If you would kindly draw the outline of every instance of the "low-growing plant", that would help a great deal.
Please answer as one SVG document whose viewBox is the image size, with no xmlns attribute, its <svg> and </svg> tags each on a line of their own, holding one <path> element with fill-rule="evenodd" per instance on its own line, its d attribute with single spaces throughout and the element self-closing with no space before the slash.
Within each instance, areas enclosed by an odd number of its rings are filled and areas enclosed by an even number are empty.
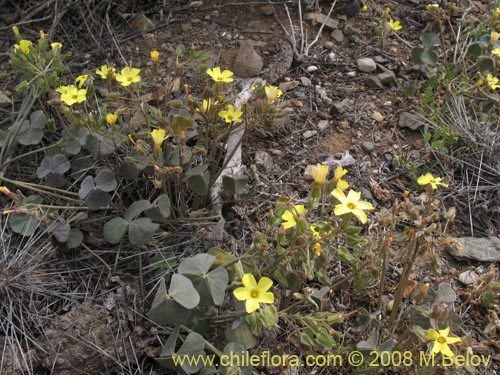
<svg viewBox="0 0 500 375">
<path fill-rule="evenodd" d="M 451 328 L 455 332 L 461 327 L 461 318 L 451 310 L 457 298 L 451 285 L 443 282 L 432 287 L 429 283 L 420 283 L 410 278 L 418 258 L 426 258 L 437 276 L 440 272 L 439 248 L 449 245 L 443 230 L 454 217 L 454 209 L 444 212 L 434 192 L 440 186 L 447 186 L 440 178 L 428 173 L 418 178 L 417 183 L 426 188 L 415 204 L 408 192 L 389 209 L 379 209 L 370 224 L 369 235 L 355 222 L 368 223 L 367 211 L 375 210 L 371 203 L 361 200 L 360 193 L 351 189 L 344 177 L 347 171 L 339 166 L 332 179 L 328 180 L 328 165 L 318 165 L 312 169 L 314 181 L 305 204 L 295 204 L 295 199 L 280 198 L 270 215 L 268 225 L 263 233 L 256 233 L 251 247 L 241 255 L 232 254 L 220 248 L 212 248 L 208 252 L 183 259 L 174 274 L 170 275 L 168 283 L 162 278 L 148 317 L 160 326 L 171 325 L 175 326 L 157 361 L 164 366 L 188 373 L 213 373 L 214 369 L 181 365 L 178 359 L 184 357 L 222 356 L 230 351 L 237 356 L 243 356 L 257 346 L 261 337 L 269 338 L 276 329 L 285 327 L 293 345 L 299 353 L 341 353 L 347 349 L 342 347 L 343 336 L 338 327 L 354 314 L 359 316 L 363 333 L 355 347 L 365 355 L 365 366 L 373 359 L 374 353 L 386 354 L 396 350 L 409 352 L 417 350 L 427 342 L 433 344 L 430 352 L 449 356 L 452 349 L 447 345 L 462 341 L 456 337 L 448 337 Z M 354 296 L 366 296 L 369 289 L 377 290 L 369 295 L 378 299 L 377 315 L 370 314 L 366 308 L 356 312 L 336 312 L 332 296 L 347 288 Z M 393 287 L 394 297 L 389 306 L 385 298 L 388 268 L 396 262 L 402 265 L 401 276 Z M 211 332 L 225 330 L 225 340 L 210 341 Z M 345 271 L 337 276 L 330 265 L 339 263 Z M 252 368 L 240 368 L 241 373 L 251 373 Z M 180 337 L 184 337 L 182 347 L 175 346 Z M 231 291 L 236 301 L 234 305 L 227 291 Z M 217 349 L 217 344 L 224 346 L 223 350 Z"/>
<path fill-rule="evenodd" d="M 23 101 L 22 113 L 10 128 L 0 154 L 1 166 L 5 172 L 1 180 L 11 187 L 37 192 L 37 197 L 14 193 L 16 207 L 11 210 L 10 224 L 17 233 L 31 235 L 31 229 L 41 225 L 51 229 L 57 242 L 67 247 L 77 247 L 84 239 L 77 223 L 98 210 L 111 214 L 102 227 L 104 238 L 113 245 L 127 240 L 134 245 L 141 245 L 150 241 L 158 229 L 173 224 L 175 219 L 209 214 L 212 187 L 232 158 L 234 150 L 228 150 L 228 142 L 236 132 L 248 132 L 257 127 L 268 134 L 276 132 L 286 114 L 286 103 L 281 100 L 281 90 L 274 86 L 259 84 L 238 97 L 231 85 L 233 72 L 219 68 L 205 69 L 206 55 L 191 47 L 188 58 L 182 62 L 182 49 L 178 48 L 178 64 L 161 85 L 157 78 L 160 52 L 151 51 L 152 66 L 149 72 L 129 65 L 117 70 L 115 66 L 103 65 L 97 69 L 77 76 L 72 84 L 59 85 L 63 56 L 61 43 L 52 43 L 50 50 L 45 36 L 36 44 L 21 38 L 18 30 L 14 28 L 18 41 L 11 52 L 12 66 L 26 79 L 41 81 L 36 96 L 50 92 L 49 107 L 35 108 L 34 94 Z M 9 167 L 15 162 L 38 153 L 45 154 L 36 171 L 39 183 L 22 180 L 30 177 L 9 178 Z M 182 70 L 195 68 L 196 62 L 214 83 L 201 90 L 201 98 L 194 97 L 187 83 L 182 85 Z M 223 184 L 228 195 L 240 194 L 245 188 L 246 176 L 225 174 Z M 11 157 L 18 144 L 31 147 L 27 152 Z M 46 201 L 46 197 L 59 202 L 55 204 Z M 71 202 L 71 206 L 64 206 L 63 202 Z"/>
</svg>

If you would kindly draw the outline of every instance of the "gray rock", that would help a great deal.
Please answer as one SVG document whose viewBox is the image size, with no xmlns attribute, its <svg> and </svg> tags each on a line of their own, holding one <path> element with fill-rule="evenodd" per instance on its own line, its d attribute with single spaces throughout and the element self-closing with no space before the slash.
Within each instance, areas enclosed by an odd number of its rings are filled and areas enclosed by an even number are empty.
<svg viewBox="0 0 500 375">
<path fill-rule="evenodd" d="M 384 117 L 380 112 L 376 111 L 372 114 L 371 118 L 377 122 L 380 123 L 384 120 Z"/>
<path fill-rule="evenodd" d="M 358 0 L 351 0 L 350 2 L 345 5 L 342 9 L 342 14 L 346 15 L 348 17 L 352 17 L 359 13 L 361 9 L 361 7 Z"/>
<path fill-rule="evenodd" d="M 312 73 L 310 72 L 314 72 L 320 69 L 317 66 L 313 65 L 309 66 L 306 69 L 306 71 Z"/>
<path fill-rule="evenodd" d="M 358 70 L 362 71 L 360 72 L 370 73 L 376 70 L 377 66 L 374 60 L 370 58 L 362 58 L 357 60 L 357 64 Z"/>
<path fill-rule="evenodd" d="M 367 87 L 372 88 L 383 88 L 384 86 L 383 84 L 377 76 L 372 75 L 365 77 L 364 81 Z"/>
<path fill-rule="evenodd" d="M 483 262 L 500 262 L 500 239 L 496 237 L 483 238 L 465 237 L 453 238 L 450 245 L 447 248 L 447 252 L 453 257 L 458 260 L 463 260 L 468 259 Z"/>
<path fill-rule="evenodd" d="M 321 14 L 321 13 L 312 12 L 310 13 L 305 14 L 304 18 L 305 20 L 309 20 L 313 25 L 319 24 L 320 25 L 326 20 L 325 27 L 330 29 L 333 30 L 338 28 L 338 21 L 333 19 L 329 17 L 327 19 L 326 15 Z"/>
<path fill-rule="evenodd" d="M 361 146 L 363 150 L 367 153 L 370 153 L 374 148 L 374 144 L 372 142 L 366 141 L 364 142 L 363 142 Z"/>
<path fill-rule="evenodd" d="M 260 73 L 263 67 L 263 60 L 261 56 L 257 53 L 250 41 L 240 41 L 240 48 L 238 54 L 234 60 L 233 69 L 237 76 L 244 78 L 250 78 L 255 76 Z"/>
<path fill-rule="evenodd" d="M 303 133 L 303 137 L 306 139 L 308 139 L 318 134 L 318 131 L 314 130 L 308 130 Z"/>
<path fill-rule="evenodd" d="M 321 131 L 322 131 L 326 130 L 329 126 L 330 124 L 328 120 L 320 120 L 317 125 L 317 128 Z"/>
<path fill-rule="evenodd" d="M 362 32 L 358 29 L 354 27 L 347 23 L 343 30 L 345 36 L 346 35 L 350 36 L 355 35 L 360 35 L 361 33 Z"/>
<path fill-rule="evenodd" d="M 337 61 L 337 54 L 334 52 L 330 52 L 327 56 L 329 60 L 333 62 Z"/>
<path fill-rule="evenodd" d="M 300 83 L 297 81 L 287 81 L 289 82 L 284 82 L 279 85 L 280 90 L 284 91 L 282 92 L 287 92 L 292 90 L 296 88 Z"/>
<path fill-rule="evenodd" d="M 305 87 L 311 86 L 311 84 L 312 84 L 310 79 L 306 77 L 300 77 L 300 80 L 303 86 L 307 86 Z"/>
<path fill-rule="evenodd" d="M 473 284 L 479 277 L 479 275 L 475 272 L 472 270 L 468 270 L 463 272 L 458 276 L 458 279 L 462 284 L 467 285 Z"/>
<path fill-rule="evenodd" d="M 354 105 L 354 100 L 347 98 L 343 100 L 338 102 L 334 102 L 333 105 L 332 110 L 338 114 L 342 114 L 351 110 L 353 105 Z"/>
<path fill-rule="evenodd" d="M 331 36 L 335 41 L 339 43 L 343 43 L 343 42 L 345 38 L 343 33 L 342 30 L 338 29 L 337 29 L 332 32 Z"/>
<path fill-rule="evenodd" d="M 399 114 L 398 125 L 401 128 L 408 128 L 412 130 L 417 130 L 424 125 L 422 119 L 418 116 L 412 113 L 407 112 L 403 112 Z"/>
<path fill-rule="evenodd" d="M 256 165 L 262 166 L 267 172 L 271 172 L 273 168 L 273 160 L 271 156 L 266 152 L 262 151 L 256 151 L 255 157 L 255 161 Z"/>
<path fill-rule="evenodd" d="M 394 72 L 392 71 L 387 71 L 377 75 L 377 76 L 381 82 L 385 85 L 389 85 L 395 82 L 396 76 Z"/>
<path fill-rule="evenodd" d="M 327 49 L 331 49 L 335 47 L 333 46 L 335 46 L 333 42 L 329 41 L 328 41 L 324 43 L 324 48 Z"/>
</svg>

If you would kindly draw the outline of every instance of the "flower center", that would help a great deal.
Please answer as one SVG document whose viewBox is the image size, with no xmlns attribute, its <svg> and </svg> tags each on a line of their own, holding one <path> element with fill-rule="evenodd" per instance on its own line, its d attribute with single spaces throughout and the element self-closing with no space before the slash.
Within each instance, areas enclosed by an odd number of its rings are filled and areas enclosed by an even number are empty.
<svg viewBox="0 0 500 375">
<path fill-rule="evenodd" d="M 350 203 L 347 203 L 347 207 L 352 210 L 356 208 L 356 204 L 352 202 L 348 202 Z"/>
<path fill-rule="evenodd" d="M 77 94 L 73 94 L 72 97 L 72 99 L 77 99 L 78 97 L 78 95 Z"/>
<path fill-rule="evenodd" d="M 446 337 L 442 336 L 439 336 L 437 340 L 437 342 L 441 344 L 445 344 L 446 342 Z"/>
<path fill-rule="evenodd" d="M 254 299 L 258 297 L 259 296 L 259 292 L 256 290 L 252 290 L 250 294 L 251 298 L 255 298 Z"/>
<path fill-rule="evenodd" d="M 128 81 L 132 81 L 133 79 L 134 78 L 130 76 L 128 77 L 127 78 Z"/>
</svg>

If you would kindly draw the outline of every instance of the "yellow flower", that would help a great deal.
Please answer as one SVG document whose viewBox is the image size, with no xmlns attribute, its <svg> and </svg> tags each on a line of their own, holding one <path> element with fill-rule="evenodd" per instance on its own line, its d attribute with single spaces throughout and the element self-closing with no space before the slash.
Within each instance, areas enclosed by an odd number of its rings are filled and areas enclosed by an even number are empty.
<svg viewBox="0 0 500 375">
<path fill-rule="evenodd" d="M 14 51 L 21 50 L 24 54 L 28 55 L 30 53 L 30 49 L 32 46 L 32 42 L 28 40 L 22 39 L 19 42 L 19 44 L 15 44 L 14 47 Z"/>
<path fill-rule="evenodd" d="M 40 40 L 42 40 L 46 38 L 47 36 L 47 34 L 42 30 L 39 31 L 40 36 Z"/>
<path fill-rule="evenodd" d="M 448 344 L 453 344 L 461 341 L 461 339 L 457 337 L 448 337 L 450 330 L 450 326 L 442 330 L 437 331 L 431 328 L 427 330 L 426 338 L 430 340 L 435 341 L 432 348 L 431 353 L 432 354 L 442 353 L 443 356 L 449 357 L 453 357 L 454 354 L 449 347 Z"/>
<path fill-rule="evenodd" d="M 389 22 L 389 23 L 391 30 L 396 31 L 401 30 L 402 28 L 402 26 L 399 20 L 393 21 L 395 20 L 390 19 Z"/>
<path fill-rule="evenodd" d="M 301 217 L 304 210 L 304 205 L 295 205 L 291 210 L 287 210 L 283 213 L 281 217 L 284 221 L 282 225 L 286 229 L 288 229 L 296 226 L 297 224 L 297 220 Z"/>
<path fill-rule="evenodd" d="M 490 38 L 490 44 L 493 45 L 497 42 L 500 37 L 500 33 L 493 31 L 491 31 Z"/>
<path fill-rule="evenodd" d="M 494 15 L 496 17 L 500 17 L 500 7 L 496 7 L 498 8 L 495 8 Z"/>
<path fill-rule="evenodd" d="M 439 8 L 439 5 L 435 3 L 431 3 L 426 6 L 427 11 L 433 11 L 435 9 Z"/>
<path fill-rule="evenodd" d="M 500 85 L 498 84 L 499 80 L 496 76 L 495 78 L 491 73 L 488 73 L 486 77 L 486 79 L 487 83 L 490 88 L 496 90 L 494 89 L 500 88 Z"/>
<path fill-rule="evenodd" d="M 321 238 L 321 235 L 316 225 L 310 225 L 309 229 L 310 229 L 313 235 L 319 239 Z"/>
<path fill-rule="evenodd" d="M 241 109 L 236 110 L 235 112 L 235 107 L 232 105 L 230 103 L 225 111 L 219 111 L 218 116 L 222 118 L 227 122 L 225 123 L 238 122 L 242 122 L 241 116 L 242 118 L 243 113 Z"/>
<path fill-rule="evenodd" d="M 336 188 L 340 189 L 341 191 L 346 190 L 349 186 L 348 182 L 342 179 L 342 177 L 348 172 L 340 166 L 338 166 L 335 171 L 333 181 L 336 182 Z"/>
<path fill-rule="evenodd" d="M 12 30 L 14 34 L 18 39 L 20 36 L 19 28 L 16 26 L 12 26 Z"/>
<path fill-rule="evenodd" d="M 500 48 L 496 48 L 492 50 L 492 54 L 496 55 L 496 56 L 500 57 Z"/>
<path fill-rule="evenodd" d="M 368 8 L 366 4 L 362 6 L 361 11 L 363 12 L 367 12 L 368 10 Z"/>
<path fill-rule="evenodd" d="M 97 68 L 96 73 L 104 80 L 109 76 L 114 76 L 114 74 L 116 71 L 116 69 L 112 66 L 102 65 L 98 70 Z"/>
<path fill-rule="evenodd" d="M 70 106 L 76 103 L 81 103 L 86 100 L 86 96 L 87 90 L 85 89 L 79 89 L 75 86 L 71 85 L 69 86 L 61 86 L 56 89 L 57 92 L 61 94 L 60 97 L 62 101 L 66 104 Z"/>
<path fill-rule="evenodd" d="M 314 251 L 317 256 L 320 256 L 321 254 L 321 247 L 320 243 L 316 243 L 313 248 Z"/>
<path fill-rule="evenodd" d="M 151 136 L 155 147 L 157 149 L 159 149 L 164 141 L 169 138 L 164 134 L 166 133 L 164 129 L 156 129 L 151 132 Z"/>
<path fill-rule="evenodd" d="M 210 98 L 206 99 L 203 99 L 201 108 L 204 113 L 210 112 L 209 111 L 212 107 L 218 103 L 217 101 L 214 101 Z"/>
<path fill-rule="evenodd" d="M 314 180 L 315 185 L 321 185 L 325 183 L 326 179 L 327 176 L 329 172 L 329 168 L 328 165 L 317 164 L 317 165 L 312 167 L 311 170 L 312 175 Z"/>
<path fill-rule="evenodd" d="M 85 75 L 76 76 L 75 81 L 80 89 L 81 88 L 82 88 L 86 82 L 88 78 L 88 76 L 86 73 Z"/>
<path fill-rule="evenodd" d="M 16 198 L 16 194 L 12 193 L 8 188 L 4 186 L 0 186 L 0 192 L 6 195 L 11 199 L 15 199 Z"/>
<path fill-rule="evenodd" d="M 118 119 L 118 116 L 115 111 L 114 113 L 108 113 L 105 118 L 107 123 L 111 126 L 113 127 L 116 123 Z"/>
<path fill-rule="evenodd" d="M 383 10 L 383 14 L 386 18 L 388 16 L 391 10 L 389 7 L 387 7 Z"/>
<path fill-rule="evenodd" d="M 158 64 L 159 60 L 159 55 L 160 55 L 159 51 L 155 50 L 152 50 L 150 53 L 150 55 L 151 59 L 154 65 Z"/>
<path fill-rule="evenodd" d="M 274 294 L 267 291 L 272 287 L 273 283 L 272 280 L 266 277 L 262 277 L 257 284 L 253 274 L 247 273 L 242 278 L 243 287 L 236 288 L 233 292 L 235 298 L 240 301 L 246 301 L 245 305 L 247 313 L 251 313 L 259 309 L 260 303 L 271 304 L 274 302 Z"/>
<path fill-rule="evenodd" d="M 232 72 L 228 70 L 221 71 L 220 67 L 216 67 L 213 69 L 207 69 L 207 74 L 212 77 L 212 79 L 216 82 L 225 83 L 229 83 L 233 82 L 233 72 Z"/>
<path fill-rule="evenodd" d="M 336 205 L 334 211 L 335 215 L 340 216 L 345 214 L 350 213 L 354 214 L 361 222 L 361 223 L 365 224 L 367 220 L 367 216 L 364 210 L 373 210 L 374 208 L 371 203 L 364 201 L 360 201 L 361 193 L 350 190 L 346 198 L 343 191 L 337 188 L 330 193 L 341 203 Z"/>
<path fill-rule="evenodd" d="M 52 43 L 51 44 L 51 49 L 53 50 L 62 49 L 62 43 L 60 42 L 54 42 Z"/>
<path fill-rule="evenodd" d="M 122 69 L 120 73 L 116 75 L 116 79 L 121 85 L 125 87 L 131 85 L 129 84 L 140 82 L 141 79 L 139 73 L 140 75 L 140 69 L 134 68 L 126 67 Z"/>
<path fill-rule="evenodd" d="M 430 184 L 433 190 L 437 189 L 438 185 L 441 185 L 448 188 L 448 184 L 443 184 L 445 183 L 439 182 L 443 179 L 441 177 L 437 177 L 435 178 L 431 173 L 427 173 L 427 174 L 421 176 L 417 179 L 417 183 L 422 186 L 424 186 Z"/>
<path fill-rule="evenodd" d="M 275 86 L 269 85 L 270 86 L 265 86 L 264 90 L 267 97 L 267 101 L 270 103 L 281 96 L 283 94 L 282 92 L 279 88 Z"/>
</svg>

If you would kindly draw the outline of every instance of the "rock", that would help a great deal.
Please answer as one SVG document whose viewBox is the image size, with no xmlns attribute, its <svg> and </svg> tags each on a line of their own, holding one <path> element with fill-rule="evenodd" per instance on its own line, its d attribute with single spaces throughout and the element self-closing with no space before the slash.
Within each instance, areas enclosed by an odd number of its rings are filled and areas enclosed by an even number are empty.
<svg viewBox="0 0 500 375">
<path fill-rule="evenodd" d="M 145 31 L 153 29 L 155 26 L 154 22 L 152 21 L 142 13 L 139 13 L 132 16 L 129 21 L 129 25 L 132 30 L 138 32 L 145 32 Z"/>
<path fill-rule="evenodd" d="M 337 54 L 335 52 L 331 52 L 327 55 L 329 60 L 333 62 L 337 60 Z"/>
<path fill-rule="evenodd" d="M 469 259 L 482 262 L 500 262 L 500 239 L 496 237 L 483 238 L 465 237 L 459 238 L 452 238 L 446 251 L 455 259 L 460 260 Z"/>
<path fill-rule="evenodd" d="M 370 153 L 374 148 L 374 144 L 372 142 L 366 141 L 364 142 L 363 142 L 361 146 L 363 150 L 367 153 Z"/>
<path fill-rule="evenodd" d="M 4 91 L 0 91 L 0 106 L 7 106 L 11 105 L 11 100 Z"/>
<path fill-rule="evenodd" d="M 380 123 L 384 120 L 384 117 L 380 112 L 376 111 L 372 114 L 371 118 L 377 122 Z"/>
<path fill-rule="evenodd" d="M 246 78 L 250 78 L 255 76 L 260 73 L 263 67 L 263 60 L 261 56 L 257 53 L 254 47 L 250 41 L 246 40 L 240 42 L 240 49 L 234 61 L 233 66 L 233 70 L 238 77 Z"/>
<path fill-rule="evenodd" d="M 392 71 L 387 71 L 377 75 L 378 79 L 385 85 L 387 85 L 391 84 L 395 82 L 396 76 L 394 72 Z"/>
<path fill-rule="evenodd" d="M 181 23 L 181 29 L 184 33 L 189 32 L 192 28 L 192 24 L 188 22 L 184 22 L 186 23 Z"/>
<path fill-rule="evenodd" d="M 346 15 L 348 17 L 352 17 L 359 13 L 361 9 L 360 5 L 358 0 L 351 0 L 350 2 L 345 5 L 342 9 L 342 14 Z"/>
<path fill-rule="evenodd" d="M 313 65 L 309 66 L 306 69 L 306 71 L 312 73 L 310 72 L 314 72 L 320 69 L 317 66 Z"/>
<path fill-rule="evenodd" d="M 282 92 L 287 92 L 292 90 L 296 88 L 300 83 L 297 81 L 287 81 L 289 82 L 284 82 L 279 85 L 280 90 L 282 90 Z"/>
<path fill-rule="evenodd" d="M 278 156 L 280 156 L 284 153 L 281 150 L 277 149 L 270 149 L 269 152 L 270 153 L 273 155 Z"/>
<path fill-rule="evenodd" d="M 376 70 L 377 66 L 374 60 L 370 58 L 362 58 L 357 60 L 357 64 L 358 70 L 362 71 L 360 72 L 370 73 Z"/>
<path fill-rule="evenodd" d="M 383 63 L 387 62 L 387 59 L 384 57 L 380 55 L 378 55 L 374 57 L 375 62 L 379 64 L 383 64 Z"/>
<path fill-rule="evenodd" d="M 188 6 L 188 8 L 198 8 L 202 6 L 203 5 L 203 1 L 199 1 L 197 0 L 195 1 L 191 1 Z"/>
<path fill-rule="evenodd" d="M 329 41 L 328 41 L 324 43 L 324 48 L 327 49 L 331 49 L 335 47 L 333 46 L 335 46 L 333 42 Z"/>
<path fill-rule="evenodd" d="M 371 75 L 366 77 L 365 77 L 364 81 L 367 87 L 372 88 L 383 88 L 384 86 L 377 76 Z"/>
<path fill-rule="evenodd" d="M 318 122 L 317 127 L 320 131 L 322 131 L 326 130 L 329 126 L 330 125 L 328 120 L 322 120 Z"/>
<path fill-rule="evenodd" d="M 401 112 L 399 116 L 398 122 L 398 126 L 401 128 L 408 128 L 412 130 L 417 130 L 421 127 L 423 126 L 423 120 L 418 116 L 412 113 L 406 112 Z"/>
<path fill-rule="evenodd" d="M 472 270 L 468 270 L 463 272 L 458 276 L 458 280 L 463 284 L 466 285 L 474 284 L 474 283 L 479 277 L 479 275 L 475 272 Z"/>
<path fill-rule="evenodd" d="M 338 28 L 338 21 L 324 15 L 323 14 L 314 12 L 310 12 L 310 13 L 305 14 L 304 18 L 305 20 L 309 20 L 313 25 L 319 24 L 320 26 L 326 19 L 325 27 L 330 29 L 333 30 Z"/>
<path fill-rule="evenodd" d="M 256 151 L 255 157 L 255 161 L 256 165 L 262 166 L 267 172 L 271 172 L 273 168 L 273 160 L 271 156 L 266 152 L 262 151 Z"/>
<path fill-rule="evenodd" d="M 344 35 L 348 36 L 355 35 L 360 35 L 361 33 L 361 31 L 359 29 L 355 28 L 349 24 L 348 24 L 344 27 L 343 31 Z"/>
<path fill-rule="evenodd" d="M 259 8 L 260 12 L 264 15 L 266 16 L 270 16 L 273 15 L 273 11 L 271 6 L 267 5 L 261 5 Z"/>
<path fill-rule="evenodd" d="M 316 166 L 317 165 L 307 165 L 307 166 L 304 172 L 304 176 L 305 180 L 310 181 L 314 180 L 313 179 L 312 170 L 312 168 Z"/>
<path fill-rule="evenodd" d="M 346 73 L 347 76 L 352 78 L 356 76 L 358 74 L 354 71 L 350 71 Z"/>
<path fill-rule="evenodd" d="M 346 120 L 339 122 L 339 127 L 342 129 L 349 129 L 350 125 L 350 123 Z"/>
<path fill-rule="evenodd" d="M 306 139 L 312 138 L 314 136 L 318 134 L 318 131 L 314 130 L 308 130 L 303 133 L 303 137 Z"/>
<path fill-rule="evenodd" d="M 342 114 L 351 110 L 353 105 L 354 105 L 354 100 L 347 98 L 343 100 L 338 102 L 334 102 L 331 110 L 339 114 Z"/>
<path fill-rule="evenodd" d="M 301 84 L 306 87 L 311 86 L 311 84 L 312 84 L 310 79 L 306 77 L 300 77 Z"/>
<path fill-rule="evenodd" d="M 345 39 L 342 30 L 338 29 L 337 29 L 332 32 L 331 36 L 335 41 L 339 43 L 343 43 L 344 39 Z"/>
</svg>

